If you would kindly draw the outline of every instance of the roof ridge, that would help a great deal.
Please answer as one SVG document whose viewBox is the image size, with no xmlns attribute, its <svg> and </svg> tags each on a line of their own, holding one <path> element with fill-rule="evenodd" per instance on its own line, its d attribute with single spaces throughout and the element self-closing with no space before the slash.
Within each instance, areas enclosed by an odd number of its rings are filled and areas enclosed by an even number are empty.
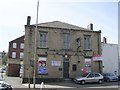
<svg viewBox="0 0 120 90">
<path fill-rule="evenodd" d="M 39 23 L 38 26 L 46 27 L 50 27 L 61 28 L 71 29 L 82 30 L 89 30 L 89 29 L 77 26 L 78 25 L 75 25 L 64 22 L 56 20 L 54 21 L 49 22 Z M 32 24 L 35 25 L 37 24 Z"/>
<path fill-rule="evenodd" d="M 23 35 L 19 37 L 8 42 L 12 42 L 23 37 L 25 37 L 25 35 Z"/>
</svg>

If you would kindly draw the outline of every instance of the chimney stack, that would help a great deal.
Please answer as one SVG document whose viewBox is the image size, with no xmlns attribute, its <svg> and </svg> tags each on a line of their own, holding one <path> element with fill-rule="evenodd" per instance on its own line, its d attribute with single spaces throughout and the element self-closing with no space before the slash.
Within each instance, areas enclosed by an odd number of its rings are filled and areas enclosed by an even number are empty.
<svg viewBox="0 0 120 90">
<path fill-rule="evenodd" d="M 107 43 L 107 38 L 105 37 L 103 37 L 103 43 L 107 44 L 105 43 Z"/>
<path fill-rule="evenodd" d="M 93 24 L 91 22 L 87 27 L 89 30 L 93 30 Z"/>
<path fill-rule="evenodd" d="M 90 23 L 90 30 L 93 30 L 93 25 L 94 24 Z"/>
<path fill-rule="evenodd" d="M 27 25 L 29 26 L 30 25 L 31 17 L 32 16 L 28 16 L 27 19 Z"/>
</svg>

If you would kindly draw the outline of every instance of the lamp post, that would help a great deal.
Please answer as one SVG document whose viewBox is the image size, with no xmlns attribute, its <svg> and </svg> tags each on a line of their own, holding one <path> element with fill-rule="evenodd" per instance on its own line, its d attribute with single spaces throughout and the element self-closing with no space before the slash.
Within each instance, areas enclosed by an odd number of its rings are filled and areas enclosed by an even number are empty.
<svg viewBox="0 0 120 90">
<path fill-rule="evenodd" d="M 34 42 L 35 40 L 34 53 L 34 74 L 33 79 L 34 87 L 35 89 L 36 79 L 36 58 L 37 50 L 36 52 L 37 42 L 37 33 L 38 21 L 38 17 L 39 5 L 39 0 L 38 0 L 37 5 L 37 10 L 36 23 L 35 36 L 34 35 L 35 39 Z"/>
</svg>

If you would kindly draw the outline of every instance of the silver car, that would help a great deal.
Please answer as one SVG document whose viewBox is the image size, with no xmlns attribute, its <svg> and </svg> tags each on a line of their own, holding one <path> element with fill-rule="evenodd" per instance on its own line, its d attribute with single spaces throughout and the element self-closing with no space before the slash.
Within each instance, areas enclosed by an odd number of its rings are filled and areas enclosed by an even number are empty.
<svg viewBox="0 0 120 90">
<path fill-rule="evenodd" d="M 94 73 L 90 73 L 83 77 L 77 77 L 74 79 L 75 83 L 81 83 L 82 85 L 86 83 L 90 83 L 95 82 L 102 83 L 103 81 L 103 77 L 100 73 L 92 72 Z"/>
</svg>

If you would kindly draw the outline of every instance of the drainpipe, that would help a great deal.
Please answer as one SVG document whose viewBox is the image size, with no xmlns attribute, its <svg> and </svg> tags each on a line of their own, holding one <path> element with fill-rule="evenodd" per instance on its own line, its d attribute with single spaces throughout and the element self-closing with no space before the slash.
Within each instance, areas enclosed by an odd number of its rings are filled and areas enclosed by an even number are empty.
<svg viewBox="0 0 120 90">
<path fill-rule="evenodd" d="M 100 29 L 97 35 L 98 47 L 98 54 L 101 54 L 101 42 L 100 38 L 101 38 L 99 34 L 101 33 L 101 31 Z M 102 73 L 100 61 L 99 62 L 99 73 Z"/>
<path fill-rule="evenodd" d="M 101 33 L 101 31 L 100 29 L 98 35 L 97 33 L 98 45 L 98 54 L 101 54 L 101 44 L 100 37 L 99 33 Z"/>
</svg>

